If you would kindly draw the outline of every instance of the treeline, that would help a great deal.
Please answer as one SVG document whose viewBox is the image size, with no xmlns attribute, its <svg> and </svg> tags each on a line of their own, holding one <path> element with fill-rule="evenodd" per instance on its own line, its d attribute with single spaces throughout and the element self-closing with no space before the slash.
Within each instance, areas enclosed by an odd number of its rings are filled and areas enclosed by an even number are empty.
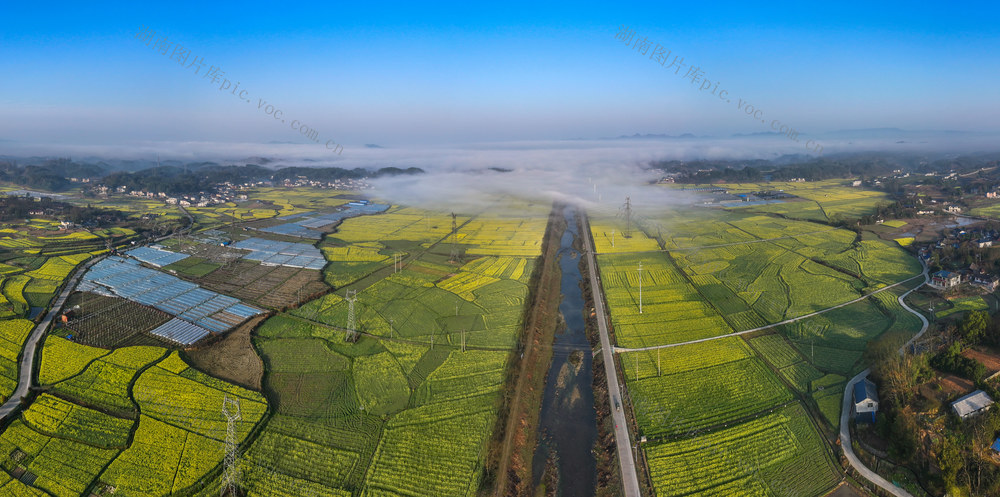
<svg viewBox="0 0 1000 497">
<path fill-rule="evenodd" d="M 801 162 L 785 164 L 763 160 L 749 161 L 695 161 L 691 162 L 671 161 L 652 162 L 651 168 L 679 174 L 675 181 L 683 183 L 711 183 L 716 182 L 729 183 L 771 181 L 786 181 L 801 178 L 808 181 L 889 174 L 894 170 L 899 168 L 899 164 L 881 159 L 867 159 L 849 158 L 827 159 L 822 158 Z"/>
<path fill-rule="evenodd" d="M 920 206 L 912 202 L 912 199 L 906 199 L 905 204 L 904 201 L 879 202 L 875 207 L 874 212 L 861 216 L 858 220 L 864 225 L 874 224 L 879 219 L 886 220 L 916 217 L 919 210 Z"/>
<path fill-rule="evenodd" d="M 214 185 L 228 182 L 235 184 L 260 181 L 276 181 L 304 179 L 314 181 L 334 181 L 340 179 L 353 179 L 422 174 L 425 170 L 415 167 L 406 168 L 386 167 L 378 169 L 323 167 L 287 167 L 275 169 L 252 164 L 241 165 L 223 165 L 213 162 L 193 162 L 185 164 L 173 160 L 166 165 L 142 168 L 142 165 L 120 160 L 113 165 L 103 162 L 96 164 L 78 163 L 67 158 L 27 160 L 30 164 L 20 164 L 14 159 L 0 160 L 0 180 L 30 188 L 48 191 L 66 191 L 74 185 L 68 178 L 91 178 L 93 184 L 100 183 L 112 188 L 125 187 L 129 190 L 141 190 L 161 192 L 174 195 L 212 191 Z"/>
<path fill-rule="evenodd" d="M 934 159 L 925 155 L 871 152 L 818 158 L 799 156 L 786 156 L 773 160 L 700 160 L 692 161 L 662 160 L 649 163 L 651 169 L 676 174 L 675 181 L 683 183 L 782 181 L 800 178 L 810 181 L 839 178 L 859 178 L 893 175 L 895 171 L 908 172 L 921 176 L 920 181 L 929 184 L 951 185 L 949 181 L 939 176 L 923 177 L 925 173 L 944 173 L 953 171 L 960 174 L 980 171 L 976 174 L 962 179 L 963 183 L 972 185 L 972 189 L 982 189 L 996 184 L 1000 177 L 1000 159 L 996 153 Z M 911 182 L 914 178 L 906 180 L 890 179 L 884 182 L 883 189 L 892 193 L 900 190 L 902 185 Z"/>
<path fill-rule="evenodd" d="M 326 182 L 344 179 L 356 179 L 389 176 L 421 174 L 424 170 L 414 167 L 404 169 L 389 167 L 373 170 L 360 168 L 350 169 L 331 167 L 287 167 L 275 170 L 255 165 L 233 166 L 222 166 L 212 163 L 205 163 L 191 167 L 165 166 L 150 168 L 135 172 L 118 172 L 107 175 L 100 181 L 106 186 L 113 188 L 124 187 L 128 190 L 162 192 L 172 195 L 187 194 L 213 190 L 214 185 L 225 183 L 237 184 L 260 181 L 271 181 L 278 182 L 301 179 Z"/>
<path fill-rule="evenodd" d="M 357 179 L 364 178 L 422 174 L 425 170 L 415 167 L 403 169 L 395 167 L 386 167 L 376 170 L 362 169 L 364 168 L 345 169 L 332 167 L 324 168 L 298 167 L 287 167 L 271 171 L 270 179 L 274 181 L 294 180 L 302 178 L 315 181 L 334 181 L 340 179 Z"/>
<path fill-rule="evenodd" d="M 99 182 L 110 188 L 124 187 L 128 190 L 164 192 L 171 195 L 188 194 L 211 190 L 214 185 L 225 182 L 238 183 L 257 180 L 261 178 L 269 178 L 273 170 L 254 165 L 236 166 L 222 166 L 212 163 L 202 163 L 183 166 L 164 166 L 149 168 L 134 172 L 114 172 L 102 178 Z"/>
<path fill-rule="evenodd" d="M 42 212 L 42 216 L 55 217 L 59 219 L 87 226 L 106 226 L 126 219 L 127 215 L 119 210 L 93 207 L 89 205 L 85 207 L 52 200 L 51 198 L 44 197 L 39 199 L 25 196 L 0 196 L 0 222 L 17 221 L 39 216 L 31 213 Z"/>
<path fill-rule="evenodd" d="M 0 161 L 0 180 L 13 183 L 27 187 L 51 191 L 62 191 L 68 189 L 72 184 L 68 178 L 75 177 L 96 177 L 105 173 L 101 167 L 87 164 L 79 164 L 67 159 L 46 159 L 37 164 L 20 166 L 16 161 L 10 160 Z"/>
</svg>

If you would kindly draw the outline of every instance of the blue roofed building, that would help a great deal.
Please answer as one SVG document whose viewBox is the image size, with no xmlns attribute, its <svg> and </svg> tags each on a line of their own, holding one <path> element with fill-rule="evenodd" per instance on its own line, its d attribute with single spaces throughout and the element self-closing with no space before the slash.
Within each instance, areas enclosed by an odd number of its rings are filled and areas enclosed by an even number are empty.
<svg viewBox="0 0 1000 497">
<path fill-rule="evenodd" d="M 996 440 L 991 447 L 991 449 L 998 453 L 1000 453 L 1000 438 L 997 438 Z"/>
<path fill-rule="evenodd" d="M 852 408 L 856 420 L 861 421 L 869 421 L 874 423 L 879 401 L 875 385 L 866 378 L 855 384 L 853 390 L 853 399 L 854 407 Z"/>
</svg>

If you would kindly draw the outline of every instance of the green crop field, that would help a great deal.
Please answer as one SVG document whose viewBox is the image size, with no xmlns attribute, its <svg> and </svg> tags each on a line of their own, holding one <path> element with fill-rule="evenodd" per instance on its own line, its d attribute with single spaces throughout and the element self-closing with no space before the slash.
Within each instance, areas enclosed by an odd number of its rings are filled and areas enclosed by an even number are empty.
<svg viewBox="0 0 1000 497">
<path fill-rule="evenodd" d="M 813 189 L 804 184 L 793 193 L 809 200 L 734 209 L 693 209 L 680 215 L 666 208 L 663 214 L 646 214 L 639 223 L 646 237 L 660 238 L 666 251 L 648 252 L 628 246 L 598 256 L 602 284 L 618 347 L 647 347 L 716 337 L 736 331 L 750 330 L 820 311 L 818 315 L 741 338 L 724 338 L 654 350 L 619 352 L 619 357 L 640 434 L 649 439 L 645 451 L 656 495 L 821 495 L 841 481 L 832 451 L 814 425 L 838 426 L 844 377 L 858 371 L 866 343 L 886 332 L 915 333 L 921 322 L 897 303 L 895 289 L 835 310 L 831 308 L 921 273 L 920 265 L 894 243 L 865 239 L 850 231 L 812 222 L 865 213 L 884 197 L 844 187 Z M 595 239 L 607 236 L 608 217 L 597 217 L 590 230 Z M 638 263 L 643 267 L 643 314 L 638 314 Z M 815 403 L 821 415 L 811 421 L 803 403 Z M 752 192 L 763 185 L 734 185 Z"/>
<path fill-rule="evenodd" d="M 666 254 L 658 253 L 599 255 L 598 261 L 607 301 L 619 346 L 638 347 L 676 343 L 730 333 L 732 329 L 709 303 L 705 302 L 694 286 L 672 265 Z M 642 266 L 642 313 L 639 309 L 640 262 Z"/>
<path fill-rule="evenodd" d="M 34 327 L 34 323 L 25 319 L 0 320 L 0 397 L 5 401 L 11 394 L 16 386 L 19 372 L 18 363 L 21 349 L 30 332 Z"/>
<path fill-rule="evenodd" d="M 267 366 L 265 383 L 276 399 L 275 413 L 249 451 L 250 456 L 264 458 L 275 449 L 295 456 L 274 461 L 274 471 L 249 476 L 246 487 L 249 495 L 295 495 L 308 492 L 324 495 L 470 495 L 479 493 L 487 443 L 497 418 L 496 411 L 510 353 L 517 341 L 529 283 L 545 230 L 548 208 L 527 206 L 529 216 L 469 215 L 457 216 L 458 234 L 451 235 L 451 217 L 442 213 L 396 206 L 384 213 L 346 220 L 320 245 L 330 262 L 325 269 L 327 283 L 335 283 L 339 290 L 269 319 L 259 328 L 255 342 Z M 356 331 L 362 333 L 355 343 L 345 342 L 349 308 L 345 290 L 356 290 Z M 393 254 L 403 256 L 402 267 L 393 267 Z M 456 249 L 462 262 L 448 260 Z"/>
<path fill-rule="evenodd" d="M 780 190 L 798 197 L 804 200 L 749 207 L 751 210 L 807 219 L 830 221 L 840 218 L 855 218 L 871 212 L 876 205 L 887 200 L 888 196 L 883 192 L 867 190 L 849 186 L 850 181 L 831 179 L 833 180 L 802 182 L 777 182 L 754 184 L 713 185 L 726 188 L 732 193 L 745 193 L 764 190 Z"/>
<path fill-rule="evenodd" d="M 636 408 L 636 416 L 642 434 L 651 437 L 678 435 L 691 430 L 699 430 L 760 413 L 792 399 L 792 395 L 768 369 L 755 357 L 729 363 L 662 376 L 653 376 L 630 381 L 630 389 Z M 665 425 L 658 422 L 659 416 L 670 416 L 678 421 Z M 628 361 L 627 355 L 623 360 Z"/>
<path fill-rule="evenodd" d="M 384 212 L 342 220 L 313 243 L 326 260 L 295 301 L 284 297 L 300 277 L 256 263 L 227 263 L 218 252 L 204 251 L 163 268 L 187 279 L 212 281 L 220 292 L 238 297 L 259 279 L 275 290 L 270 313 L 244 328 L 180 351 L 151 346 L 88 347 L 72 323 L 47 335 L 38 352 L 36 391 L 0 434 L 0 495 L 86 495 L 219 496 L 229 421 L 221 408 L 238 401 L 240 416 L 231 425 L 239 446 L 242 491 L 249 496 L 364 496 L 485 495 L 497 475 L 486 475 L 512 363 L 523 346 L 523 325 L 552 205 L 524 198 L 487 195 L 465 210 L 393 205 Z M 624 407 L 632 410 L 655 495 L 824 495 L 843 480 L 830 434 L 837 428 L 845 380 L 863 367 L 865 345 L 885 333 L 911 335 L 921 323 L 897 303 L 904 285 L 836 310 L 827 309 L 920 274 L 922 267 L 895 242 L 835 227 L 837 221 L 869 213 L 886 195 L 832 181 L 725 185 L 732 193 L 782 189 L 800 198 L 785 202 L 737 207 L 648 206 L 638 199 L 628 221 L 614 209 L 594 208 L 589 228 L 618 357 Z M 17 383 L 17 358 L 34 323 L 25 319 L 33 307 L 47 307 L 75 267 L 117 245 L 188 224 L 185 213 L 157 198 L 86 199 L 125 212 L 127 226 L 60 230 L 58 221 L 40 216 L 0 229 L 0 397 L 9 396 Z M 205 241 L 197 237 L 246 238 L 245 230 L 278 225 L 280 216 L 330 212 L 362 195 L 315 188 L 260 187 L 247 190 L 248 200 L 186 209 L 195 220 L 190 233 L 163 241 L 179 251 Z M 259 376 L 230 383 L 205 372 L 231 359 L 238 369 L 245 365 Z M 8 477 L 16 468 L 38 477 L 28 485 Z M 944 315 L 980 305 L 972 299 L 954 302 Z M 286 242 L 292 237 L 255 231 L 255 236 Z M 777 327 L 774 323 L 816 312 L 821 314 Z"/>
<path fill-rule="evenodd" d="M 216 470 L 223 458 L 227 421 L 220 410 L 224 396 L 239 400 L 241 414 L 236 433 L 242 441 L 259 422 L 267 409 L 266 401 L 261 394 L 222 381 L 190 368 L 176 353 L 153 347 L 128 347 L 109 352 L 49 336 L 43 351 L 42 377 L 54 380 L 45 390 L 0 437 L 0 449 L 9 454 L 16 450 L 26 455 L 18 464 L 39 477 L 33 486 L 57 496 L 77 496 L 98 482 L 116 487 L 122 495 L 163 495 L 207 489 L 218 488 L 216 478 L 205 478 Z M 67 365 L 60 359 L 77 358 Z"/>
<path fill-rule="evenodd" d="M 824 448 L 822 442 L 808 420 L 808 414 L 798 405 L 792 405 L 741 424 L 687 439 L 649 444 L 645 447 L 651 476 L 658 495 L 754 496 L 759 495 L 821 495 L 840 482 L 839 471 Z"/>
<path fill-rule="evenodd" d="M 946 317 L 953 314 L 975 310 L 985 310 L 989 309 L 989 305 L 985 302 L 981 296 L 973 296 L 971 297 L 967 297 L 951 299 L 947 300 L 952 307 L 935 312 L 935 316 L 938 318 Z"/>
</svg>

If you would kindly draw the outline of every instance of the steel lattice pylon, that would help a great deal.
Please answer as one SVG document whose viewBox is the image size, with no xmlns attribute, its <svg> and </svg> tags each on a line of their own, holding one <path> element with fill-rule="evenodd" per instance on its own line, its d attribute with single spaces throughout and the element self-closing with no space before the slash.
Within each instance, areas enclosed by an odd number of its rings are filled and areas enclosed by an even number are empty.
<svg viewBox="0 0 1000 497">
<path fill-rule="evenodd" d="M 239 456 L 238 451 L 237 428 L 237 423 L 241 418 L 241 412 L 240 403 L 238 398 L 231 398 L 226 394 L 223 399 L 222 412 L 227 420 L 226 449 L 221 490 L 221 495 L 225 496 L 228 493 L 232 497 L 238 497 L 239 480 L 240 474 L 238 463 Z"/>
<path fill-rule="evenodd" d="M 355 341 L 357 337 L 357 331 L 355 325 L 355 303 L 357 299 L 357 290 L 348 290 L 345 298 L 348 302 L 348 318 L 347 327 L 348 333 L 346 338 L 351 341 Z"/>
</svg>

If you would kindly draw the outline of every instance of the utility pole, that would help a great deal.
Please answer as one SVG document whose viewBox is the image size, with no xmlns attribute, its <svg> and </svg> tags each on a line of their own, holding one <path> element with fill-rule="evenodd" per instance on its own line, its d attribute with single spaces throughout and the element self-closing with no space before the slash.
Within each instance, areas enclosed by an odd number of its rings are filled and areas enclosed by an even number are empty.
<svg viewBox="0 0 1000 497">
<path fill-rule="evenodd" d="M 660 348 L 657 348 L 657 364 L 658 376 L 661 376 L 660 357 Z"/>
<path fill-rule="evenodd" d="M 638 269 L 639 273 L 639 313 L 642 314 L 642 263 L 640 260 Z"/>
</svg>

